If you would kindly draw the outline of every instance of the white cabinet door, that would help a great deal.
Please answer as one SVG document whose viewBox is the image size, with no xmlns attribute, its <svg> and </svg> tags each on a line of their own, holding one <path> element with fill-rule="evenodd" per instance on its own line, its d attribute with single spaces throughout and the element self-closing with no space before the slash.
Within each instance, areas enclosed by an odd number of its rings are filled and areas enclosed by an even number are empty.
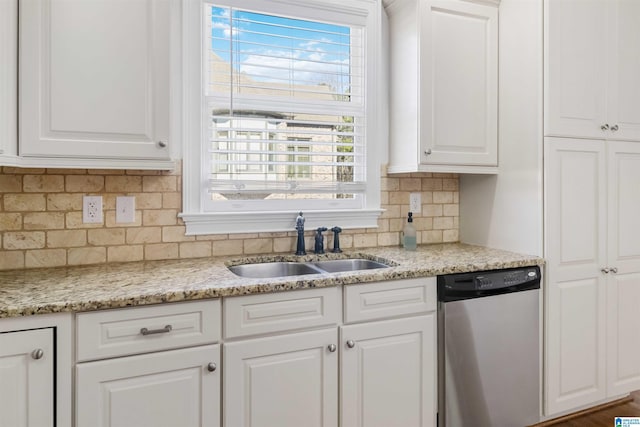
<svg viewBox="0 0 640 427">
<path fill-rule="evenodd" d="M 0 425 L 15 427 L 37 427 L 54 426 L 54 360 L 53 329 L 48 328 L 20 332 L 0 333 Z M 34 353 L 42 349 L 42 353 Z"/>
<path fill-rule="evenodd" d="M 546 248 L 547 258 L 546 307 L 545 337 L 546 415 L 576 408 L 605 398 L 606 394 L 606 286 L 606 275 L 599 270 L 606 266 L 606 212 L 607 202 L 605 145 L 603 141 L 577 140 L 558 138 L 545 138 L 545 186 L 547 213 Z"/>
<path fill-rule="evenodd" d="M 103 159 L 169 159 L 169 59 L 170 5 L 168 0 L 132 0 L 124 1 L 102 0 L 20 0 L 20 155 L 27 156 Z"/>
<path fill-rule="evenodd" d="M 640 227 L 637 222 L 640 217 L 640 199 L 638 191 L 640 187 L 640 143 L 610 141 L 608 147 L 608 185 L 609 189 L 608 234 L 608 267 L 612 269 L 609 275 L 607 287 L 607 338 L 607 363 L 608 395 L 613 396 L 640 389 L 640 359 L 637 355 L 640 351 L 640 324 L 637 319 L 640 302 Z"/>
<path fill-rule="evenodd" d="M 430 0 L 422 16 L 420 67 L 421 113 L 420 117 L 421 163 L 430 164 L 483 165 L 497 166 L 498 26 L 498 11 L 496 7 L 453 0 Z"/>
<path fill-rule="evenodd" d="M 225 343 L 223 348 L 224 356 L 224 427 L 332 427 L 338 425 L 338 371 L 337 328 L 240 341 L 232 343 Z"/>
<path fill-rule="evenodd" d="M 607 120 L 611 128 L 610 136 L 615 139 L 640 141 L 640 90 L 640 56 L 637 49 L 640 38 L 640 3 L 636 0 L 607 0 L 609 14 L 608 27 L 609 41 L 606 47 L 608 71 L 607 94 Z M 593 59 L 598 59 L 596 55 Z"/>
<path fill-rule="evenodd" d="M 341 372 L 341 425 L 352 427 L 427 427 L 436 425 L 436 327 L 435 312 L 428 315 L 403 319 L 380 321 L 342 327 L 340 349 L 342 353 Z"/>
<path fill-rule="evenodd" d="M 220 417 L 220 400 L 219 345 L 210 345 L 79 364 L 76 369 L 76 427 L 177 427 L 218 426 Z M 215 370 L 209 371 L 209 363 L 215 364 Z"/>
<path fill-rule="evenodd" d="M 496 173 L 498 142 L 497 138 L 498 86 L 498 8 L 485 2 L 450 0 L 391 0 L 385 3 L 389 21 L 389 52 L 390 80 L 389 103 L 390 122 L 389 173 L 398 173 L 422 171 L 429 172 Z"/>
<path fill-rule="evenodd" d="M 608 90 L 605 77 L 608 47 L 606 19 L 607 3 L 616 0 L 545 0 L 545 6 L 545 109 L 545 136 L 559 136 L 597 138 L 605 138 L 609 131 L 600 129 L 606 122 L 606 94 Z"/>
<path fill-rule="evenodd" d="M 7 156 L 11 155 L 15 156 L 17 152 L 17 63 L 18 29 L 17 25 L 18 15 L 17 0 L 1 0 L 0 5 L 0 165 L 7 164 Z"/>
</svg>

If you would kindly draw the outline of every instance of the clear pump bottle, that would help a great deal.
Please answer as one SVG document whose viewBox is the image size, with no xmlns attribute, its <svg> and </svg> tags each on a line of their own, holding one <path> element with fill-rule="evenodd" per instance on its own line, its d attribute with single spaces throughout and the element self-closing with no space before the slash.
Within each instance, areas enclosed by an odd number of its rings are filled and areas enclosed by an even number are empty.
<svg viewBox="0 0 640 427">
<path fill-rule="evenodd" d="M 403 245 L 404 249 L 412 251 L 416 250 L 417 243 L 415 226 L 413 224 L 412 212 L 409 212 L 407 222 L 404 227 L 403 234 Z"/>
</svg>

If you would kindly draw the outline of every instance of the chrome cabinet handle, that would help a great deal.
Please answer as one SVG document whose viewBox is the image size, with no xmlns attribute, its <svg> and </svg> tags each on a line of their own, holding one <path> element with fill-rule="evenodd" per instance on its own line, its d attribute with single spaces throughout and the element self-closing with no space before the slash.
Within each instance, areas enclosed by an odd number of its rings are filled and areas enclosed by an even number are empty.
<svg viewBox="0 0 640 427">
<path fill-rule="evenodd" d="M 618 268 L 616 267 L 612 267 L 611 269 L 610 267 L 610 272 L 615 274 L 618 273 Z"/>
<path fill-rule="evenodd" d="M 41 359 L 44 355 L 44 351 L 41 349 L 37 349 L 32 351 L 31 356 L 33 359 L 37 360 Z"/>
<path fill-rule="evenodd" d="M 329 351 L 330 352 L 334 352 L 338 349 L 337 348 L 335 344 L 331 344 L 327 347 Z"/>
<path fill-rule="evenodd" d="M 354 348 L 355 346 L 355 342 L 352 340 L 348 340 L 346 343 L 347 347 L 350 348 Z"/>
<path fill-rule="evenodd" d="M 604 267 L 606 268 L 601 268 L 601 272 L 605 274 L 608 274 L 610 272 L 609 268 L 608 268 Z"/>
<path fill-rule="evenodd" d="M 608 130 L 609 129 L 609 125 L 607 124 L 605 124 L 601 126 L 601 130 L 604 131 Z"/>
<path fill-rule="evenodd" d="M 432 150 L 430 148 L 424 151 L 425 156 L 426 155 L 430 155 L 432 154 Z"/>
<path fill-rule="evenodd" d="M 171 332 L 172 328 L 172 326 L 167 324 L 164 328 L 158 329 L 149 330 L 148 328 L 142 328 L 140 329 L 140 333 L 144 336 L 155 334 L 166 333 Z"/>
<path fill-rule="evenodd" d="M 212 362 L 207 365 L 207 369 L 209 372 L 213 372 L 216 371 L 217 367 L 218 366 L 214 363 Z"/>
<path fill-rule="evenodd" d="M 158 147 L 163 148 L 167 147 L 167 144 L 163 141 L 158 141 L 157 143 Z"/>
<path fill-rule="evenodd" d="M 611 128 L 611 130 L 615 132 L 616 131 L 620 128 L 619 127 L 616 123 L 616 125 L 613 125 Z"/>
</svg>

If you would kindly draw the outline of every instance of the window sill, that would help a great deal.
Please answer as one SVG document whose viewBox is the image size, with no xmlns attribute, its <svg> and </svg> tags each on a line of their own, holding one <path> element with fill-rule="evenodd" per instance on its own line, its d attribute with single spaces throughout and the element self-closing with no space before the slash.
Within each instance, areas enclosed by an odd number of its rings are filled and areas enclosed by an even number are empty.
<svg viewBox="0 0 640 427">
<path fill-rule="evenodd" d="M 187 235 L 271 232 L 295 231 L 295 222 L 298 212 L 292 211 L 282 212 L 219 213 L 183 213 L 179 215 L 185 223 Z M 305 227 L 308 231 L 323 226 L 328 228 L 338 226 L 344 229 L 365 228 L 378 228 L 377 220 L 384 210 L 380 209 L 364 209 L 362 210 L 315 211 L 302 211 L 306 220 Z"/>
</svg>

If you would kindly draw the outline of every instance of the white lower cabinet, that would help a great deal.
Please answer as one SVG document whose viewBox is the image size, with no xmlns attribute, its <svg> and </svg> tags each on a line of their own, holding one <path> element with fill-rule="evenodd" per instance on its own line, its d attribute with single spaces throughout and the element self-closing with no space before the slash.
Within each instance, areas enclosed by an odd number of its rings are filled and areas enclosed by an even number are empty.
<svg viewBox="0 0 640 427">
<path fill-rule="evenodd" d="M 341 412 L 340 416 L 341 426 L 358 427 L 428 427 L 436 425 L 436 321 L 435 312 L 430 315 L 343 326 L 341 330 Z"/>
<path fill-rule="evenodd" d="M 233 297 L 223 300 L 208 300 L 81 313 L 76 316 L 75 427 L 217 427 L 222 423 L 226 427 L 428 427 L 436 425 L 437 382 L 436 377 L 436 278 L 423 278 Z"/>
<path fill-rule="evenodd" d="M 77 362 L 76 369 L 76 427 L 217 427 L 220 423 L 220 344 L 220 300 L 211 299 L 199 301 L 81 313 L 76 316 L 77 341 L 76 346 Z"/>
<path fill-rule="evenodd" d="M 637 309 L 640 305 L 640 201 L 638 190 L 640 183 L 640 144 L 632 142 L 546 138 L 545 165 L 547 227 L 545 236 L 547 259 L 545 334 L 545 415 L 551 415 L 579 409 L 621 396 L 640 387 L 640 360 L 637 356 L 640 346 L 640 327 L 637 321 Z"/>
<path fill-rule="evenodd" d="M 334 427 L 338 425 L 338 403 L 337 399 L 338 373 L 337 328 L 329 328 L 320 330 L 247 340 L 224 345 L 224 425 L 229 427 L 233 426 L 270 427 Z"/>
<path fill-rule="evenodd" d="M 220 407 L 219 345 L 205 346 L 147 354 L 79 364 L 76 371 L 76 392 L 77 427 L 177 427 L 219 426 Z"/>
<path fill-rule="evenodd" d="M 324 427 L 329 426 L 356 427 L 430 427 L 436 425 L 436 290 L 435 277 L 345 286 L 341 295 L 338 288 L 332 288 L 232 298 L 225 301 L 225 328 L 231 336 L 227 335 L 223 347 L 224 372 L 223 379 L 224 427 L 300 427 Z M 229 319 L 253 319 L 252 330 L 261 333 L 246 338 L 247 328 L 233 328 L 228 325 Z M 321 310 L 320 307 L 333 307 L 340 297 L 344 298 L 344 324 L 335 310 Z M 304 319 L 313 320 L 314 329 L 310 328 Z M 297 323 L 287 321 L 292 317 L 299 318 Z M 322 305 L 312 304 L 314 300 L 322 301 Z M 304 327 L 312 330 L 300 331 Z"/>
<path fill-rule="evenodd" d="M 16 332 L 0 333 L 0 425 L 14 427 L 42 427 L 55 425 L 54 418 L 55 386 L 54 381 L 54 332 L 52 328 L 40 329 Z"/>
</svg>

